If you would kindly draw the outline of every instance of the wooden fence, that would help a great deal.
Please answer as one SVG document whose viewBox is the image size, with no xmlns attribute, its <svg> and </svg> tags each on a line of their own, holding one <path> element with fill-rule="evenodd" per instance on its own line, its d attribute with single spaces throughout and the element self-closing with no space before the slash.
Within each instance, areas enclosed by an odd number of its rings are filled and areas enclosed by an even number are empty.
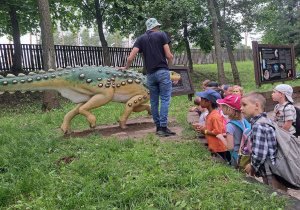
<svg viewBox="0 0 300 210">
<path fill-rule="evenodd" d="M 55 45 L 55 51 L 56 67 L 63 67 L 79 65 L 79 66 L 88 65 L 103 65 L 103 54 L 102 47 L 84 46 Z M 38 70 L 43 69 L 42 58 L 42 49 L 41 45 L 31 44 L 22 44 L 22 65 L 24 70 L 27 71 Z M 5 71 L 10 70 L 13 64 L 12 62 L 12 58 L 14 51 L 14 44 L 0 44 L 0 71 Z M 112 66 L 125 66 L 128 57 L 131 51 L 131 48 L 123 48 L 111 47 L 109 48 L 111 63 Z M 192 49 L 192 58 L 194 64 L 201 64 L 216 63 L 216 57 L 214 51 L 206 55 L 198 49 Z M 238 61 L 252 60 L 252 49 L 247 50 L 237 50 L 233 52 L 237 62 Z M 174 65 L 181 65 L 188 64 L 186 53 L 179 53 L 181 54 L 174 55 L 172 63 Z M 143 63 L 141 55 L 137 55 L 130 67 L 137 68 L 142 67 Z M 223 62 L 229 62 L 226 49 L 222 53 Z"/>
<path fill-rule="evenodd" d="M 216 63 L 216 55 L 214 50 L 210 53 L 209 54 L 205 54 L 198 49 L 191 49 L 193 64 L 209 64 Z M 242 61 L 253 60 L 252 51 L 252 49 L 238 49 L 233 52 L 236 61 Z M 184 64 L 188 65 L 187 55 L 184 51 L 183 53 L 177 54 L 173 56 L 172 64 L 175 65 L 184 65 Z M 230 62 L 228 56 L 227 52 L 226 50 L 222 50 L 222 58 L 223 62 Z"/>
<path fill-rule="evenodd" d="M 103 54 L 102 47 L 84 46 L 75 46 L 59 45 L 55 45 L 55 51 L 56 67 L 63 67 L 79 65 L 79 66 L 88 65 L 103 65 Z M 43 69 L 43 65 L 42 62 L 43 58 L 42 53 L 42 49 L 41 45 L 31 44 L 22 44 L 22 66 L 25 71 L 38 70 Z M 13 64 L 12 62 L 12 58 L 14 51 L 14 44 L 0 44 L 0 71 L 5 71 L 10 70 Z M 126 64 L 127 58 L 131 52 L 131 48 L 124 48 L 110 47 L 109 50 L 111 58 L 111 66 L 125 66 Z M 132 64 L 132 67 L 142 67 L 143 65 L 142 59 L 140 55 L 137 55 Z"/>
</svg>

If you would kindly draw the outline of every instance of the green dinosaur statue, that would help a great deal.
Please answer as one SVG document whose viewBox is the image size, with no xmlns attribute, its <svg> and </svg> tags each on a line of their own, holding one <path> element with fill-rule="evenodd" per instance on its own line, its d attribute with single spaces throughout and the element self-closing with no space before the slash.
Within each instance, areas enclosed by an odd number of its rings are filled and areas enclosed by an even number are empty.
<svg viewBox="0 0 300 210">
<path fill-rule="evenodd" d="M 62 131 L 67 134 L 71 133 L 71 128 L 70 124 L 72 119 L 78 114 L 85 116 L 89 122 L 91 128 L 95 128 L 96 124 L 96 117 L 88 111 L 90 110 L 102 106 L 111 101 L 123 103 L 126 103 L 123 114 L 120 119 L 119 126 L 124 129 L 127 119 L 132 111 L 136 112 L 147 111 L 151 115 L 151 107 L 147 104 L 143 104 L 150 100 L 149 91 L 146 84 L 147 77 L 142 74 L 133 70 L 120 70 L 115 67 L 109 67 L 85 66 L 81 67 L 77 66 L 75 68 L 67 67 L 66 69 L 58 68 L 57 71 L 50 69 L 46 72 L 42 70 L 37 74 L 31 72 L 27 75 L 23 74 L 19 74 L 17 77 L 12 74 L 8 74 L 5 78 L 0 75 L 0 95 L 7 91 L 11 93 L 15 91 L 33 91 L 56 90 L 64 97 L 68 98 L 77 105 L 74 109 L 70 111 L 65 115 L 63 123 L 61 127 Z M 180 80 L 180 75 L 175 72 L 170 71 L 172 81 L 176 81 Z"/>
</svg>

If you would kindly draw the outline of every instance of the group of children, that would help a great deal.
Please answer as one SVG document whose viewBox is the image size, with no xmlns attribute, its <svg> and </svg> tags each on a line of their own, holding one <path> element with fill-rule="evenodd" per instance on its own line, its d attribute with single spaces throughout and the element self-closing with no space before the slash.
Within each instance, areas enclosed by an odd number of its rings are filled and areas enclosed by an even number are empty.
<svg viewBox="0 0 300 210">
<path fill-rule="evenodd" d="M 268 120 L 272 123 L 277 123 L 278 126 L 295 135 L 295 128 L 292 123 L 296 121 L 296 112 L 294 106 L 292 105 L 293 101 L 292 96 L 293 90 L 291 86 L 285 84 L 277 85 L 274 90 L 272 96 L 273 100 L 278 102 L 274 109 L 274 115 L 273 120 L 269 119 L 266 112 L 264 111 L 266 104 L 266 99 L 258 92 L 252 92 L 243 94 L 243 88 L 236 86 L 232 87 L 228 85 L 219 88 L 215 86 L 215 82 L 211 82 L 207 80 L 202 84 L 203 92 L 197 92 L 197 96 L 195 100 L 196 107 L 191 109 L 191 111 L 197 111 L 200 115 L 199 123 L 192 123 L 195 130 L 200 134 L 204 134 L 208 144 L 208 149 L 219 154 L 225 161 L 230 161 L 226 159 L 229 150 L 233 154 L 241 153 L 241 149 L 245 151 L 249 150 L 249 160 L 244 167 L 244 171 L 254 176 L 263 177 L 264 182 L 268 185 L 264 163 L 268 157 L 274 166 L 275 162 L 275 155 L 277 148 L 277 143 L 274 129 L 268 124 L 257 122 L 260 118 L 264 118 Z M 287 188 L 276 178 L 272 176 L 272 185 L 274 189 L 279 189 L 287 191 Z M 241 146 L 241 140 L 245 135 L 247 128 L 252 130 L 248 140 Z M 231 156 L 231 162 L 236 168 L 240 168 L 234 155 Z"/>
</svg>

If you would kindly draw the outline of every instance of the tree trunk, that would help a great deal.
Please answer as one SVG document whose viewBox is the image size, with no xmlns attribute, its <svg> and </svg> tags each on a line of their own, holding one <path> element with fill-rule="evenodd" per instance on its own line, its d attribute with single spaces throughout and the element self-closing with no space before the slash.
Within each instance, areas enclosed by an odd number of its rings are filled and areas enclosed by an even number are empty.
<svg viewBox="0 0 300 210">
<path fill-rule="evenodd" d="M 111 66 L 110 55 L 108 48 L 108 45 L 104 35 L 103 26 L 103 17 L 100 11 L 100 7 L 99 0 L 95 0 L 96 18 L 98 28 L 98 32 L 99 36 L 103 51 L 104 61 L 104 65 L 107 66 Z"/>
<path fill-rule="evenodd" d="M 230 43 L 230 41 L 227 29 L 224 21 L 220 14 L 220 11 L 217 4 L 216 0 L 213 0 L 219 24 L 221 29 L 223 33 L 224 38 L 227 50 L 228 56 L 230 61 L 235 85 L 239 85 L 240 86 L 241 84 L 238 71 L 233 53 Z"/>
<path fill-rule="evenodd" d="M 48 0 L 38 0 L 38 6 L 40 19 L 40 23 L 42 39 L 43 64 L 44 71 L 48 71 L 50 68 L 55 69 L 55 60 L 54 43 L 52 26 Z M 54 91 L 45 91 L 44 93 L 42 109 L 44 111 L 55 108 L 61 108 L 58 97 L 58 93 Z"/>
<path fill-rule="evenodd" d="M 164 11 L 165 15 L 164 18 L 163 27 L 164 31 L 171 40 L 171 34 L 167 31 L 171 26 L 171 22 L 168 15 L 167 16 L 168 12 L 166 11 Z M 172 52 L 172 40 L 169 44 L 170 51 Z"/>
<path fill-rule="evenodd" d="M 187 24 L 184 24 L 184 39 L 185 45 L 187 52 L 187 57 L 189 65 L 190 72 L 193 72 L 193 63 L 191 53 L 191 51 L 188 39 Z"/>
<path fill-rule="evenodd" d="M 12 69 L 12 73 L 16 74 L 16 75 L 20 72 L 22 72 L 22 59 L 21 61 L 22 50 L 20 36 L 20 32 L 19 25 L 15 8 L 12 6 L 11 5 L 9 13 L 11 21 L 13 32 L 14 51 L 12 61 L 13 64 Z"/>
<path fill-rule="evenodd" d="M 213 0 L 208 0 L 208 2 L 210 14 L 212 18 L 212 28 L 214 39 L 215 49 L 217 60 L 218 75 L 218 79 L 220 84 L 226 84 L 226 79 L 223 65 L 222 56 L 220 39 L 220 35 L 218 29 L 216 13 L 213 2 Z"/>
</svg>

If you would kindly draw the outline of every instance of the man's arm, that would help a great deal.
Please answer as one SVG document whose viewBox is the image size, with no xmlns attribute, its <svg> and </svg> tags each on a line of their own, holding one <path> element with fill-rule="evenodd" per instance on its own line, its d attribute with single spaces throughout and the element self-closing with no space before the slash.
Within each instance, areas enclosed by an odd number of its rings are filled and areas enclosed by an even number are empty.
<svg viewBox="0 0 300 210">
<path fill-rule="evenodd" d="M 166 44 L 163 46 L 165 53 L 166 57 L 168 61 L 168 63 L 169 67 L 172 63 L 171 64 L 173 56 L 171 53 L 170 48 L 168 44 Z"/>
<path fill-rule="evenodd" d="M 126 65 L 125 67 L 121 67 L 118 69 L 129 69 L 135 57 L 139 51 L 139 48 L 135 47 L 134 47 L 131 52 L 128 58 L 127 59 Z"/>
</svg>

